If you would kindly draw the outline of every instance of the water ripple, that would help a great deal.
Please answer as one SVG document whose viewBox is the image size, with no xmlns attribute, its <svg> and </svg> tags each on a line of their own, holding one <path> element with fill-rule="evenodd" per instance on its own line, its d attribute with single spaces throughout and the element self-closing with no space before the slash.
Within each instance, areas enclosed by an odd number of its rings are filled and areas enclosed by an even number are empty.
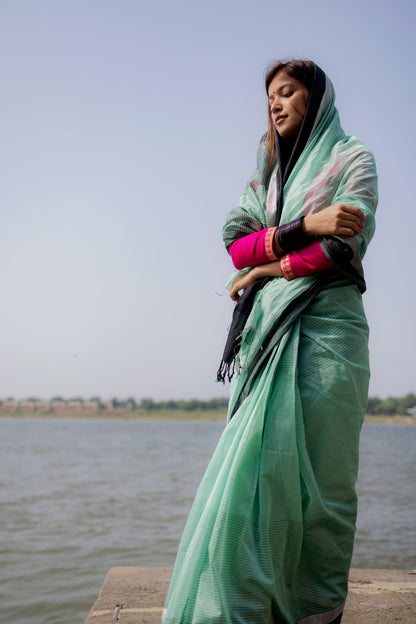
<svg viewBox="0 0 416 624">
<path fill-rule="evenodd" d="M 200 480 L 224 425 L 213 422 L 161 422 L 33 419 L 29 420 L 3 419 L 0 423 L 0 550 L 2 561 L 0 576 L 0 602 L 5 620 L 28 624 L 63 624 L 84 620 L 97 595 L 106 573 L 111 566 L 159 566 L 172 565 L 187 515 Z M 361 445 L 361 461 L 359 481 L 359 519 L 353 565 L 361 567 L 382 567 L 415 568 L 416 531 L 414 527 L 415 508 L 414 451 L 416 447 L 416 426 L 364 426 Z"/>
</svg>

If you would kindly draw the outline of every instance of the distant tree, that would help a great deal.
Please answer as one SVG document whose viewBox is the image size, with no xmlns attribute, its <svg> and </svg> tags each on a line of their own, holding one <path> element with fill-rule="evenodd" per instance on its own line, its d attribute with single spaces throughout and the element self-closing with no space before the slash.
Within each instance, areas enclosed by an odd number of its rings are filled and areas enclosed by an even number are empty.
<svg viewBox="0 0 416 624">
<path fill-rule="evenodd" d="M 116 409 L 123 406 L 123 402 L 116 397 L 112 397 L 114 398 L 110 399 L 109 403 L 111 403 L 114 409 Z"/>
<path fill-rule="evenodd" d="M 228 406 L 228 399 L 223 397 L 224 398 L 218 398 L 210 399 L 212 400 L 206 402 L 207 404 L 207 409 L 220 409 L 227 408 Z"/>
<path fill-rule="evenodd" d="M 89 399 L 90 402 L 94 402 L 97 403 L 98 407 L 99 411 L 100 410 L 104 408 L 104 404 L 99 396 L 94 396 Z"/>
<path fill-rule="evenodd" d="M 142 398 L 140 403 L 140 407 L 145 410 L 150 411 L 154 410 L 156 409 L 156 405 L 153 399 L 149 398 Z"/>
<path fill-rule="evenodd" d="M 131 410 L 135 410 L 137 409 L 137 405 L 136 401 L 133 397 L 129 397 L 126 401 L 125 404 L 126 408 Z"/>
<path fill-rule="evenodd" d="M 56 397 L 52 397 L 52 400 L 51 398 L 50 402 L 55 401 L 60 401 L 65 402 L 65 399 L 63 397 L 59 396 L 54 396 Z"/>
<path fill-rule="evenodd" d="M 143 398 L 140 402 L 140 408 L 147 411 L 166 410 L 181 410 L 185 411 L 206 410 L 214 410 L 227 408 L 228 404 L 228 398 L 217 398 L 206 401 L 206 400 L 193 399 L 185 400 L 184 399 L 178 400 L 155 401 L 150 398 Z"/>
<path fill-rule="evenodd" d="M 408 412 L 408 410 L 416 405 L 416 395 L 412 393 L 410 393 L 403 397 L 398 399 L 397 402 L 397 413 L 401 415 L 406 415 Z"/>
<path fill-rule="evenodd" d="M 178 402 L 174 400 L 170 400 L 163 402 L 163 409 L 171 409 L 175 410 L 178 409 Z"/>
<path fill-rule="evenodd" d="M 182 408 L 186 411 L 192 411 L 201 409 L 201 408 L 203 404 L 202 402 L 196 399 L 190 399 L 192 400 L 184 401 L 180 402 L 180 406 L 182 403 Z"/>
<path fill-rule="evenodd" d="M 396 398 L 392 397 L 388 397 L 386 400 L 382 401 L 380 405 L 380 409 L 382 414 L 391 415 L 395 415 L 397 412 L 398 405 L 398 401 Z"/>
<path fill-rule="evenodd" d="M 379 413 L 378 410 L 382 401 L 379 398 L 375 397 L 369 397 L 368 400 L 367 406 L 367 410 L 366 410 L 368 414 L 375 414 Z"/>
<path fill-rule="evenodd" d="M 84 398 L 80 397 L 72 397 L 74 398 L 70 398 L 69 401 L 76 402 L 84 403 Z"/>
</svg>

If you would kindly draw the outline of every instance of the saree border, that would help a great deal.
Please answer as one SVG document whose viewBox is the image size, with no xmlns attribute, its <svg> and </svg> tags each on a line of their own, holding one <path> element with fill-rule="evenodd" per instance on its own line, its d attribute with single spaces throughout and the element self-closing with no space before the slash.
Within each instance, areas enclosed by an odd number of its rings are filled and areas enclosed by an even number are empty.
<svg viewBox="0 0 416 624">
<path fill-rule="evenodd" d="M 329 624 L 343 612 L 345 606 L 346 600 L 341 605 L 329 611 L 324 612 L 305 617 L 299 620 L 297 620 L 296 624 Z"/>
</svg>

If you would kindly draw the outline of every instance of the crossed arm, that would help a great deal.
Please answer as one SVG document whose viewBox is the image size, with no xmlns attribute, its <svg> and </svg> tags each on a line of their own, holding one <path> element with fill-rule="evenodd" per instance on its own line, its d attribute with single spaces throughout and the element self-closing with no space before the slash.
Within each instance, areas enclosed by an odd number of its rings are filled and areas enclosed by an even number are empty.
<svg viewBox="0 0 416 624">
<path fill-rule="evenodd" d="M 231 287 L 229 294 L 232 300 L 237 301 L 239 297 L 239 292 L 247 288 L 257 279 L 270 276 L 282 276 L 286 266 L 296 259 L 298 277 L 329 268 L 332 264 L 321 249 L 319 241 L 315 240 L 301 249 L 286 254 L 274 238 L 273 250 L 272 255 L 263 251 L 266 229 L 261 232 L 248 235 L 234 242 L 229 249 L 236 268 L 253 267 L 250 271 L 236 278 Z M 365 216 L 359 208 L 344 204 L 336 204 L 318 212 L 305 216 L 302 221 L 302 229 L 307 238 L 329 235 L 342 236 L 353 236 L 362 232 L 365 220 Z"/>
</svg>

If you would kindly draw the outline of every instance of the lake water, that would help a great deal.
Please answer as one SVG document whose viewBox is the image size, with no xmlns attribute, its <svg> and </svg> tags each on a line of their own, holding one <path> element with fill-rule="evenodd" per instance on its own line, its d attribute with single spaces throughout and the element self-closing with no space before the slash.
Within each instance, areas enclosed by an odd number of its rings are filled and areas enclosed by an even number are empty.
<svg viewBox="0 0 416 624">
<path fill-rule="evenodd" d="M 109 568 L 115 566 L 173 566 L 178 542 L 198 484 L 224 426 L 217 422 L 187 422 L 60 419 L 8 419 L 0 419 L 0 622 L 24 624 L 81 624 L 88 614 Z M 416 490 L 415 469 L 416 425 L 365 425 L 362 432 L 359 486 L 359 515 L 353 566 L 367 567 L 416 569 Z"/>
</svg>

